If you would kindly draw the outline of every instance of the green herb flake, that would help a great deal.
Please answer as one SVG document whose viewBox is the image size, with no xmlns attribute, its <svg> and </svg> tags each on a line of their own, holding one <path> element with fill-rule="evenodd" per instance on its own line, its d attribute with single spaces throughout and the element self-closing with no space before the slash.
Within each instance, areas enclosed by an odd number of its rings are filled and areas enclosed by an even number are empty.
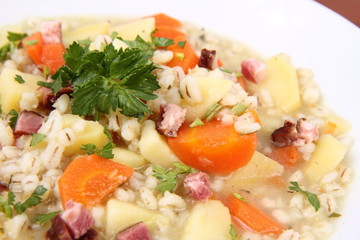
<svg viewBox="0 0 360 240">
<path fill-rule="evenodd" d="M 97 147 L 93 144 L 84 144 L 79 148 L 82 150 L 86 151 L 86 154 L 89 155 L 93 154 L 97 151 Z"/>
<path fill-rule="evenodd" d="M 243 74 L 241 73 L 237 73 L 234 75 L 238 78 L 239 77 L 243 77 Z"/>
<path fill-rule="evenodd" d="M 33 40 L 24 41 L 24 43 L 28 46 L 32 46 L 38 43 L 38 40 L 35 39 Z"/>
<path fill-rule="evenodd" d="M 185 57 L 184 53 L 175 53 L 175 56 L 182 61 L 182 59 L 183 61 Z"/>
<path fill-rule="evenodd" d="M 16 81 L 21 84 L 25 83 L 25 81 L 21 75 L 15 75 L 15 79 L 14 77 L 15 81 Z"/>
<path fill-rule="evenodd" d="M 318 198 L 316 194 L 311 193 L 300 188 L 297 182 L 289 182 L 294 186 L 289 186 L 289 189 L 297 192 L 301 192 L 306 195 L 307 198 L 310 203 L 314 208 L 316 212 L 317 212 L 320 207 L 320 203 Z"/>
<path fill-rule="evenodd" d="M 56 212 L 52 212 L 45 214 L 37 214 L 35 217 L 34 222 L 38 223 L 42 225 L 43 225 L 51 221 L 54 217 L 60 213 L 60 211 L 54 211 Z"/>
<path fill-rule="evenodd" d="M 112 142 L 113 141 L 109 141 L 109 142 L 102 147 L 103 148 L 98 148 L 93 144 L 84 144 L 79 148 L 82 150 L 86 151 L 87 155 L 96 154 L 108 159 L 112 159 L 114 156 L 114 154 L 112 152 L 115 146 Z"/>
<path fill-rule="evenodd" d="M 117 33 L 119 32 L 113 31 L 110 36 L 110 37 L 112 40 L 116 39 L 119 34 Z"/>
<path fill-rule="evenodd" d="M 30 144 L 31 147 L 36 145 L 47 137 L 47 135 L 34 133 L 33 132 L 32 137 Z"/>
<path fill-rule="evenodd" d="M 78 43 L 86 48 L 90 48 L 89 47 L 92 42 L 88 37 L 87 39 L 79 40 Z"/>
<path fill-rule="evenodd" d="M 332 218 L 337 218 L 343 216 L 341 214 L 334 212 L 332 214 L 327 217 Z"/>
<path fill-rule="evenodd" d="M 118 110 L 124 115 L 141 119 L 152 112 L 150 109 L 143 101 L 149 101 L 158 97 L 153 92 L 160 88 L 155 75 L 151 72 L 156 68 L 150 58 L 152 55 L 148 52 L 136 47 L 116 50 L 112 43 L 106 46 L 103 51 L 91 51 L 75 42 L 66 49 L 64 56 L 66 65 L 61 67 L 52 77 L 54 82 L 38 82 L 38 85 L 51 88 L 55 95 L 62 87 L 72 84 L 74 87 L 72 107 L 72 113 L 76 115 L 85 116 L 100 116 L 101 113 L 108 114 L 112 111 Z M 126 41 L 127 46 L 131 41 Z"/>
<path fill-rule="evenodd" d="M 8 32 L 7 39 L 11 42 L 15 42 L 23 40 L 24 38 L 28 36 L 28 34 L 24 33 L 18 33 L 12 32 Z"/>
<path fill-rule="evenodd" d="M 232 74 L 233 72 L 229 70 L 225 69 L 220 69 L 221 71 L 229 74 Z"/>
<path fill-rule="evenodd" d="M 184 48 L 187 41 L 179 41 L 177 44 L 179 47 Z"/>
<path fill-rule="evenodd" d="M 230 224 L 230 231 L 229 231 L 231 238 L 231 240 L 236 240 L 237 238 L 237 233 L 233 224 Z"/>
<path fill-rule="evenodd" d="M 248 108 L 248 106 L 240 103 L 239 103 L 235 105 L 234 105 L 231 110 L 231 111 L 234 115 L 239 116 L 243 114 Z"/>
<path fill-rule="evenodd" d="M 233 193 L 233 196 L 238 199 L 246 203 L 248 203 L 248 200 L 244 197 L 237 193 Z"/>
<path fill-rule="evenodd" d="M 15 198 L 16 197 L 14 193 L 12 191 L 8 191 L 8 194 L 7 199 L 3 196 L 0 195 L 0 208 L 2 212 L 4 212 L 5 217 L 10 218 L 12 218 L 13 214 L 13 212 L 11 206 L 12 205 L 14 204 Z"/>
<path fill-rule="evenodd" d="M 10 53 L 11 48 L 9 43 L 8 43 L 4 45 L 0 48 L 0 62 L 5 61 L 7 58 L 9 51 Z"/>
<path fill-rule="evenodd" d="M 203 121 L 201 119 L 197 118 L 188 126 L 192 127 L 196 127 L 204 125 Z"/>
<path fill-rule="evenodd" d="M 9 126 L 12 128 L 14 128 L 18 119 L 19 115 L 16 111 L 16 110 L 13 109 L 9 111 L 8 115 L 10 115 L 11 116 L 9 120 Z"/>
<path fill-rule="evenodd" d="M 29 198 L 23 203 L 17 202 L 14 206 L 15 209 L 18 214 L 22 214 L 25 210 L 29 208 L 37 205 L 41 202 L 42 198 L 41 197 L 47 190 L 46 188 L 41 185 L 40 185 L 36 187 L 36 188 Z"/>
<path fill-rule="evenodd" d="M 171 39 L 160 37 L 153 37 L 152 39 L 152 43 L 157 47 L 166 47 L 174 44 L 174 41 Z"/>
<path fill-rule="evenodd" d="M 207 122 L 211 121 L 214 116 L 223 108 L 223 106 L 217 103 L 215 103 L 211 105 L 207 110 L 201 117 L 201 119 L 205 119 Z"/>
<path fill-rule="evenodd" d="M 158 190 L 161 192 L 170 191 L 168 192 L 173 192 L 174 189 L 177 183 L 177 179 L 178 175 L 185 174 L 193 173 L 197 171 L 196 170 L 182 163 L 178 162 L 174 162 L 173 164 L 174 168 L 170 170 L 165 169 L 156 165 L 153 165 L 153 176 L 161 180 L 161 181 L 156 188 Z"/>
<path fill-rule="evenodd" d="M 43 73 L 45 78 L 50 74 L 50 70 L 48 66 L 45 66 L 43 69 Z"/>
</svg>

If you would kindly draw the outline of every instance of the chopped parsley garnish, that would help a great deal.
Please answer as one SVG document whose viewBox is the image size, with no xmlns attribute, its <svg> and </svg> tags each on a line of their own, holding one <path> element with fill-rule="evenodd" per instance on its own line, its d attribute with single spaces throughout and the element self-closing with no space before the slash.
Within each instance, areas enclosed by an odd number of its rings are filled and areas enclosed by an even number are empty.
<svg viewBox="0 0 360 240">
<path fill-rule="evenodd" d="M 52 212 L 45 214 L 37 214 L 35 217 L 34 222 L 38 223 L 42 225 L 47 223 L 51 221 L 54 217 L 60 213 L 60 211 L 54 211 L 56 212 Z"/>
<path fill-rule="evenodd" d="M 20 33 L 8 32 L 7 38 L 9 42 L 4 45 L 0 48 L 0 61 L 2 61 L 6 60 L 7 57 L 9 52 L 12 52 L 19 44 L 21 40 L 28 36 L 26 33 Z"/>
<path fill-rule="evenodd" d="M 86 151 L 87 155 L 96 154 L 108 159 L 112 159 L 114 156 L 114 154 L 112 152 L 113 148 L 115 147 L 111 140 L 109 142 L 102 147 L 103 148 L 98 148 L 93 144 L 83 144 L 80 149 Z"/>
<path fill-rule="evenodd" d="M 9 30 L 7 37 L 7 39 L 11 42 L 15 42 L 23 40 L 24 38 L 28 36 L 28 34 L 24 33 L 20 33 L 10 32 Z"/>
<path fill-rule="evenodd" d="M 8 194 L 7 199 L 3 196 L 0 195 L 0 210 L 5 213 L 5 217 L 10 218 L 13 216 L 12 211 L 11 205 L 13 205 L 15 200 L 15 194 L 13 192 L 9 191 Z"/>
<path fill-rule="evenodd" d="M 248 203 L 248 200 L 244 197 L 237 193 L 233 193 L 233 196 L 238 199 L 246 203 Z"/>
<path fill-rule="evenodd" d="M 243 114 L 248 108 L 248 106 L 240 103 L 239 103 L 235 105 L 234 105 L 231 110 L 231 111 L 234 115 L 239 116 Z"/>
<path fill-rule="evenodd" d="M 153 44 L 157 47 L 166 47 L 174 44 L 174 41 L 171 39 L 169 39 L 161 37 L 153 37 L 152 40 Z"/>
<path fill-rule="evenodd" d="M 201 117 L 201 119 L 205 119 L 208 122 L 212 120 L 212 119 L 216 114 L 217 113 L 223 108 L 223 106 L 217 103 L 214 103 L 214 104 L 210 106 L 207 110 Z"/>
<path fill-rule="evenodd" d="M 18 214 L 22 214 L 25 210 L 29 208 L 37 205 L 41 202 L 42 198 L 41 197 L 47 190 L 46 188 L 41 185 L 40 185 L 36 187 L 36 188 L 29 198 L 23 203 L 17 202 L 14 206 L 15 209 Z"/>
<path fill-rule="evenodd" d="M 229 231 L 231 238 L 231 240 L 236 240 L 237 238 L 237 233 L 233 224 L 230 224 L 230 231 Z"/>
<path fill-rule="evenodd" d="M 9 126 L 12 128 L 14 128 L 18 119 L 19 115 L 16 111 L 16 110 L 13 109 L 9 111 L 8 115 L 10 115 L 13 117 L 10 117 L 9 122 Z"/>
<path fill-rule="evenodd" d="M 158 190 L 162 192 L 168 191 L 173 192 L 177 182 L 177 176 L 183 174 L 187 174 L 196 172 L 196 170 L 182 163 L 178 162 L 174 162 L 173 164 L 174 168 L 170 170 L 165 169 L 156 165 L 153 165 L 153 175 L 157 178 L 161 180 L 161 181 L 156 188 Z"/>
<path fill-rule="evenodd" d="M 35 39 L 33 40 L 24 41 L 25 44 L 29 46 L 33 46 L 33 45 L 37 44 L 38 40 Z"/>
<path fill-rule="evenodd" d="M 7 56 L 7 55 L 10 51 L 11 47 L 10 48 L 10 43 L 8 43 L 4 45 L 0 48 L 0 61 L 2 61 L 6 60 Z"/>
<path fill-rule="evenodd" d="M 30 146 L 34 146 L 38 144 L 40 142 L 47 137 L 47 135 L 34 133 L 32 135 L 31 143 L 30 141 Z"/>
<path fill-rule="evenodd" d="M 15 79 L 14 77 L 15 81 L 16 81 L 21 84 L 25 83 L 25 81 L 21 75 L 15 75 Z"/>
<path fill-rule="evenodd" d="M 177 44 L 179 47 L 184 48 L 185 45 L 187 41 L 179 41 Z"/>
<path fill-rule="evenodd" d="M 111 110 L 115 111 L 119 109 L 122 114 L 131 117 L 142 118 L 146 115 L 151 113 L 149 107 L 143 102 L 157 98 L 153 92 L 160 88 L 152 71 L 156 68 L 150 58 L 152 55 L 148 52 L 143 50 L 139 47 L 130 46 L 126 49 L 116 50 L 111 43 L 105 47 L 103 51 L 89 51 L 86 47 L 82 46 L 78 43 L 74 42 L 66 50 L 64 57 L 66 65 L 62 67 L 52 76 L 54 82 L 38 82 L 38 85 L 50 88 L 55 95 L 63 86 L 72 85 L 74 89 L 73 95 L 72 113 L 81 116 L 93 116 L 98 117 L 100 113 L 109 114 Z"/>
<path fill-rule="evenodd" d="M 195 127 L 204 125 L 204 124 L 201 119 L 197 118 L 188 126 L 193 127 Z"/>
<path fill-rule="evenodd" d="M 311 193 L 300 188 L 297 182 L 289 182 L 294 186 L 289 186 L 289 189 L 297 192 L 301 192 L 306 195 L 307 198 L 311 205 L 314 207 L 315 211 L 319 211 L 318 210 L 320 207 L 320 203 L 318 198 L 316 194 Z"/>
</svg>

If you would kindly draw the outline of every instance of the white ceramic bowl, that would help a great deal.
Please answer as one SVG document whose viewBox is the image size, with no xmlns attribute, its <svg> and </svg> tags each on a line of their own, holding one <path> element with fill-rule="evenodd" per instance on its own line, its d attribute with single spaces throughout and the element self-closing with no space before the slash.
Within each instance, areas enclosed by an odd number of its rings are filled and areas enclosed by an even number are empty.
<svg viewBox="0 0 360 240">
<path fill-rule="evenodd" d="M 205 1 L 185 0 L 172 1 L 158 0 L 139 1 L 135 0 L 100 0 L 96 1 L 84 0 L 70 0 L 54 1 L 34 0 L 30 1 L 12 0 L 2 4 L 2 13 L 0 17 L 0 25 L 15 22 L 26 17 L 31 16 L 86 15 L 130 16 L 134 15 L 143 16 L 160 12 L 164 12 L 183 20 L 188 20 L 210 29 L 246 43 L 254 49 L 266 56 L 270 56 L 284 51 L 290 55 L 295 66 L 310 68 L 314 70 L 316 80 L 320 86 L 327 106 L 331 107 L 336 112 L 350 121 L 353 126 L 354 145 L 349 154 L 351 165 L 355 173 L 343 209 L 339 210 L 343 216 L 339 219 L 336 233 L 332 236 L 331 240 L 351 240 L 360 239 L 359 227 L 360 219 L 360 174 L 360 148 L 358 140 L 360 136 L 360 127 L 356 124 L 360 122 L 360 114 L 357 109 L 360 102 L 359 86 L 360 54 L 360 29 L 340 16 L 317 3 L 309 0 L 227 0 L 217 1 L 209 0 Z"/>
</svg>

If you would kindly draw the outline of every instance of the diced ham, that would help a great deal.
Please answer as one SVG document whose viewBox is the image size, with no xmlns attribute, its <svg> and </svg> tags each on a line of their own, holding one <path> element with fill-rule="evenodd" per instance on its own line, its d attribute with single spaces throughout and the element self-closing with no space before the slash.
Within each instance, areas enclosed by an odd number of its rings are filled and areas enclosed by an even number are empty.
<svg viewBox="0 0 360 240">
<path fill-rule="evenodd" d="M 151 240 L 151 236 L 149 230 L 146 225 L 142 222 L 140 222 L 124 230 L 117 234 L 115 240 Z"/>
<path fill-rule="evenodd" d="M 201 67 L 206 68 L 212 70 L 217 68 L 218 67 L 216 55 L 216 50 L 208 50 L 204 48 L 204 49 L 201 50 L 201 54 L 199 59 L 198 66 Z"/>
<path fill-rule="evenodd" d="M 42 22 L 41 29 L 42 37 L 45 44 L 60 43 L 62 42 L 62 37 L 61 22 L 57 21 L 44 21 L 46 22 Z"/>
<path fill-rule="evenodd" d="M 83 204 L 74 202 L 72 201 L 68 201 L 65 206 L 66 210 L 62 213 L 61 217 L 64 221 L 68 227 L 71 232 L 73 237 L 77 239 L 86 234 L 89 229 L 94 225 L 94 220 L 87 209 L 86 208 Z"/>
<path fill-rule="evenodd" d="M 8 190 L 8 183 L 4 182 L 5 181 L 0 181 L 0 193 L 1 193 Z M 1 151 L 1 147 L 0 149 Z"/>
<path fill-rule="evenodd" d="M 14 133 L 19 136 L 22 135 L 35 133 L 39 130 L 42 125 L 44 117 L 38 113 L 31 111 L 25 111 L 21 112 L 16 123 Z"/>
<path fill-rule="evenodd" d="M 47 109 L 53 109 L 52 105 L 53 105 L 60 96 L 64 94 L 70 95 L 73 91 L 73 87 L 71 86 L 67 86 L 61 88 L 56 95 L 53 94 L 51 89 L 44 87 L 39 87 L 38 90 L 41 94 L 40 102 L 41 106 Z"/>
<path fill-rule="evenodd" d="M 246 79 L 255 83 L 257 83 L 261 81 L 265 78 L 266 70 L 266 65 L 262 62 L 258 60 L 253 58 L 250 58 L 242 62 L 241 66 L 242 70 L 242 74 L 244 75 Z"/>
<path fill-rule="evenodd" d="M 89 229 L 91 230 L 88 230 L 86 234 L 80 237 L 78 240 L 96 240 L 98 239 L 98 235 L 96 231 L 93 229 Z"/>
<path fill-rule="evenodd" d="M 304 118 L 300 118 L 295 125 L 295 123 L 289 121 L 285 121 L 284 126 L 276 130 L 271 134 L 273 143 L 279 146 L 287 146 L 289 145 L 302 146 L 307 143 L 313 142 L 317 140 L 319 136 L 318 129 L 315 125 L 308 121 Z"/>
<path fill-rule="evenodd" d="M 46 240 L 72 240 L 74 239 L 71 234 L 70 231 L 67 226 L 63 219 L 61 218 L 59 214 L 53 218 L 51 227 L 46 233 Z"/>
<path fill-rule="evenodd" d="M 184 182 L 184 187 L 185 189 L 194 200 L 204 201 L 208 199 L 212 194 L 210 187 L 209 177 L 206 173 L 202 172 L 199 172 L 195 173 L 189 174 L 185 177 Z"/>
<path fill-rule="evenodd" d="M 175 137 L 177 136 L 177 132 L 178 130 L 184 122 L 185 121 L 186 109 L 182 109 L 182 108 L 174 104 L 168 104 L 166 105 L 161 105 L 160 108 L 160 116 L 158 120 L 156 125 L 158 132 L 166 136 L 171 137 Z"/>
</svg>

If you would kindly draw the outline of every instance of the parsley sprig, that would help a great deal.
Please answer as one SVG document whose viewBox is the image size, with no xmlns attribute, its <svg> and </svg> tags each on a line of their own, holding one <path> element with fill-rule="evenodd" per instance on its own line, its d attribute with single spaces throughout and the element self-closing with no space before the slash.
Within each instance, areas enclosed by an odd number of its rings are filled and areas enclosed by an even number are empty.
<svg viewBox="0 0 360 240">
<path fill-rule="evenodd" d="M 66 65 L 62 67 L 52 76 L 55 82 L 38 82 L 38 85 L 50 88 L 55 95 L 62 87 L 69 85 L 74 86 L 72 110 L 73 114 L 84 116 L 92 115 L 97 118 L 100 113 L 109 114 L 111 110 L 116 111 L 118 108 L 122 114 L 132 117 L 143 118 L 147 114 L 151 113 L 150 109 L 143 101 L 153 100 L 157 97 L 153 92 L 160 88 L 156 80 L 156 76 L 151 72 L 156 68 L 151 60 L 150 62 L 151 53 L 144 51 L 140 48 L 131 48 L 116 50 L 111 43 L 105 47 L 103 51 L 91 51 L 78 43 L 74 42 L 66 50 L 64 57 Z"/>
<path fill-rule="evenodd" d="M 93 144 L 83 144 L 80 149 L 86 151 L 86 152 L 88 155 L 95 154 L 99 155 L 105 158 L 110 159 L 114 158 L 114 153 L 113 155 L 112 151 L 115 146 L 113 143 L 114 142 L 109 141 L 109 142 L 102 147 L 103 148 L 98 148 Z"/>
<path fill-rule="evenodd" d="M 304 190 L 300 188 L 297 182 L 289 182 L 294 186 L 289 186 L 289 189 L 297 192 L 301 192 L 306 195 L 307 198 L 311 205 L 314 207 L 315 211 L 319 211 L 318 210 L 320 207 L 320 203 L 318 198 L 317 195 L 310 192 Z"/>
<path fill-rule="evenodd" d="M 182 174 L 187 174 L 196 172 L 196 170 L 182 163 L 178 162 L 174 162 L 173 164 L 174 168 L 170 170 L 165 169 L 156 165 L 153 165 L 153 175 L 157 178 L 161 180 L 161 181 L 156 188 L 158 190 L 161 192 L 170 191 L 172 193 L 177 183 L 177 177 Z"/>
<path fill-rule="evenodd" d="M 26 33 L 22 33 L 8 32 L 7 34 L 7 38 L 9 42 L 2 46 L 1 45 L 0 52 L 0 62 L 6 60 L 8 56 L 8 53 L 12 52 L 15 48 L 19 47 L 21 40 L 28 36 Z"/>
</svg>

